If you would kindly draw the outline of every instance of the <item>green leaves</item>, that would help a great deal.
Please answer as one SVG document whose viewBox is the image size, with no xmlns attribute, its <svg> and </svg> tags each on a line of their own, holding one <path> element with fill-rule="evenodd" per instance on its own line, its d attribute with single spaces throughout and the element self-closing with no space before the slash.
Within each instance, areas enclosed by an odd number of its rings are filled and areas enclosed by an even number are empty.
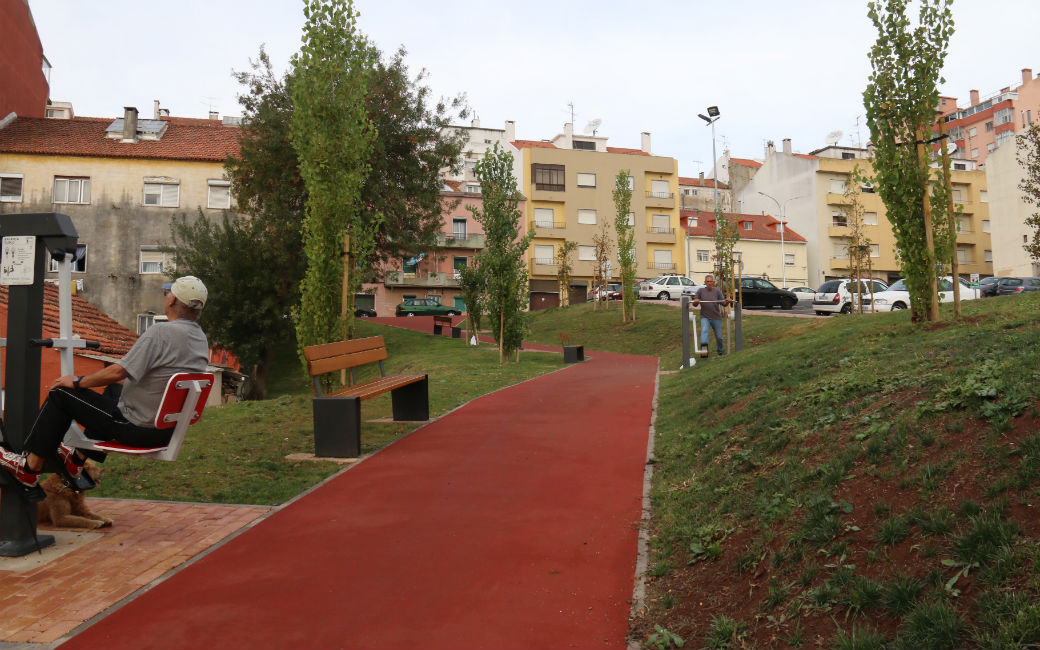
<svg viewBox="0 0 1040 650">
<path fill-rule="evenodd" d="M 635 236 L 634 226 L 629 223 L 629 214 L 631 210 L 632 189 L 629 184 L 630 170 L 619 170 L 615 180 L 615 187 L 612 194 L 616 210 L 614 223 L 618 246 L 618 259 L 622 284 L 623 319 L 625 323 L 635 321 L 635 307 L 636 299 L 633 289 L 636 273 L 637 261 L 634 240 Z"/>
</svg>

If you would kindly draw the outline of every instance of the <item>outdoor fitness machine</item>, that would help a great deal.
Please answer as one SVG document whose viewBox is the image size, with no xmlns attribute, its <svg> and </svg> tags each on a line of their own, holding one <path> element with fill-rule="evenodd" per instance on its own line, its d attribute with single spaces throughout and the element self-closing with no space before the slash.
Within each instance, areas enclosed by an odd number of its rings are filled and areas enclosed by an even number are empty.
<svg viewBox="0 0 1040 650">
<path fill-rule="evenodd" d="M 49 259 L 63 260 L 76 254 L 77 234 L 68 215 L 54 213 L 0 214 L 0 237 L 3 241 L 0 259 L 0 283 L 8 287 L 7 338 L 0 340 L 6 355 L 3 382 L 3 444 L 14 451 L 22 451 L 25 437 L 39 410 L 41 370 L 41 341 L 43 314 L 44 276 Z M 36 536 L 36 501 L 44 499 L 43 489 L 26 490 L 5 472 L 0 472 L 0 557 L 17 557 L 55 543 L 52 535 Z M 71 347 L 86 347 L 86 340 L 54 339 L 52 346 L 67 348 L 71 358 Z M 71 319 L 71 296 L 68 310 L 62 305 L 62 317 Z M 70 283 L 70 274 L 63 280 Z"/>
</svg>

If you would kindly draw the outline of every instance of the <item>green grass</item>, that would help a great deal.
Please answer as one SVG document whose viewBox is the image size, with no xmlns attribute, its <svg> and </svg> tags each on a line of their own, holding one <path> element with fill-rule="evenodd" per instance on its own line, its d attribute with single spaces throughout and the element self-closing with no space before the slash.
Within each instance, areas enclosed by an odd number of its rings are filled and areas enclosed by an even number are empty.
<svg viewBox="0 0 1040 650">
<path fill-rule="evenodd" d="M 333 462 L 289 462 L 284 457 L 290 453 L 313 452 L 313 426 L 311 410 L 311 382 L 302 369 L 293 344 L 287 344 L 278 357 L 270 384 L 270 399 L 233 404 L 207 409 L 202 419 L 190 429 L 177 461 L 170 463 L 112 454 L 104 464 L 105 476 L 96 496 L 164 500 L 251 504 L 275 504 L 284 502 L 339 470 Z M 491 391 L 561 368 L 561 356 L 535 352 L 521 354 L 521 363 L 499 364 L 497 348 L 467 346 L 461 341 L 361 321 L 358 335 L 383 335 L 390 354 L 385 366 L 388 374 L 425 373 L 430 376 L 430 414 L 436 417 Z M 390 395 L 386 394 L 362 403 L 362 453 L 374 452 L 416 428 L 414 424 L 380 423 L 365 420 L 391 417 Z M 358 378 L 379 373 L 374 367 Z"/>
</svg>

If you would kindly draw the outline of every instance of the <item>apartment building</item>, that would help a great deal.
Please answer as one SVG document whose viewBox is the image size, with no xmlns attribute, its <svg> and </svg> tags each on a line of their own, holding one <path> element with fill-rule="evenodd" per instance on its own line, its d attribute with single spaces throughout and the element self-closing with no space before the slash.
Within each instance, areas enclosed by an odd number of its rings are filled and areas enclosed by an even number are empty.
<svg viewBox="0 0 1040 650">
<path fill-rule="evenodd" d="M 738 203 L 746 213 L 775 211 L 777 204 L 785 206 L 784 220 L 807 240 L 807 285 L 815 287 L 827 279 L 847 277 L 850 271 L 848 209 L 851 201 L 845 196 L 849 176 L 857 165 L 868 178 L 872 172 L 869 152 L 863 149 L 833 145 L 805 154 L 793 153 L 788 139 L 780 152 L 768 147 L 763 165 L 739 195 Z M 956 217 L 959 272 L 965 277 L 977 273 L 984 276 L 992 273 L 989 208 L 986 193 L 986 175 L 973 161 L 954 160 L 951 175 L 954 200 L 958 207 Z M 870 264 L 874 276 L 894 280 L 902 276 L 896 252 L 894 233 L 881 198 L 868 183 L 859 187 L 858 200 L 862 207 L 865 236 L 871 241 Z"/>
<path fill-rule="evenodd" d="M 49 77 L 51 67 L 43 52 L 43 47 L 27 0 L 0 0 L 0 89 L 0 121 L 11 113 L 26 117 L 44 117 L 49 93 Z"/>
<path fill-rule="evenodd" d="M 449 126 L 442 129 L 441 134 L 460 134 L 464 136 L 465 142 L 462 152 L 461 170 L 456 173 L 446 168 L 441 170 L 442 177 L 449 181 L 456 181 L 462 183 L 461 190 L 470 193 L 479 193 L 479 184 L 475 171 L 476 163 L 484 158 L 487 151 L 497 144 L 499 148 L 512 154 L 514 159 L 513 170 L 514 177 L 519 181 L 522 177 L 519 152 L 512 144 L 515 139 L 515 121 L 506 121 L 502 129 L 481 126 L 481 120 L 474 118 L 469 126 Z"/>
<path fill-rule="evenodd" d="M 807 243 L 805 238 L 789 227 L 782 227 L 779 220 L 767 214 L 726 213 L 727 220 L 736 224 L 740 237 L 734 247 L 734 253 L 744 265 L 740 272 L 743 277 L 758 277 L 768 280 L 781 287 L 804 286 L 808 284 Z M 689 266 L 688 277 L 700 283 L 706 274 L 714 272 L 715 264 L 714 256 L 715 250 L 716 217 L 714 210 L 692 210 L 684 209 L 681 213 L 683 228 L 686 234 L 686 255 Z"/>
<path fill-rule="evenodd" d="M 941 96 L 939 110 L 951 140 L 957 144 L 957 156 L 975 161 L 982 167 L 990 155 L 1004 144 L 1012 141 L 1014 136 L 1040 120 L 1040 77 L 1034 77 L 1031 69 L 1025 67 L 1021 72 L 1021 84 L 1004 86 L 999 92 L 982 98 L 978 90 L 970 90 L 970 104 L 964 108 L 957 107 L 957 97 Z"/>
<path fill-rule="evenodd" d="M 689 209 L 693 210 L 714 211 L 716 195 L 720 209 L 724 212 L 732 211 L 732 191 L 726 183 L 718 181 L 718 192 L 715 191 L 716 180 L 709 178 L 705 178 L 703 172 L 697 177 L 679 177 L 678 182 L 681 208 L 685 210 Z"/>
<path fill-rule="evenodd" d="M 1019 186 L 1027 171 L 1018 162 L 1015 142 L 994 152 L 988 157 L 985 171 L 987 180 L 989 205 L 993 274 L 999 276 L 1040 276 L 1040 265 L 1032 259 L 1022 246 L 1032 241 L 1034 230 L 1024 222 L 1039 209 L 1034 204 L 1027 202 L 1025 194 Z"/>
<path fill-rule="evenodd" d="M 634 226 L 637 273 L 640 277 L 652 277 L 664 272 L 685 273 L 678 193 L 678 168 L 676 159 L 651 154 L 649 133 L 641 133 L 641 147 L 637 149 L 609 147 L 605 136 L 573 134 L 572 124 L 567 123 L 563 133 L 544 141 L 518 140 L 513 143 L 522 155 L 522 193 L 527 197 L 524 221 L 535 234 L 528 256 L 532 308 L 558 305 L 557 254 L 564 241 L 577 242 L 577 253 L 572 263 L 573 288 L 587 289 L 595 276 L 596 259 L 594 237 L 602 232 L 604 224 L 610 240 L 617 242 L 614 227 L 615 208 L 612 195 L 618 171 L 627 170 L 633 192 L 629 222 Z M 605 272 L 609 277 L 618 278 L 616 253 Z"/>
<path fill-rule="evenodd" d="M 128 107 L 121 118 L 78 117 L 61 119 L 19 117 L 0 128 L 0 219 L 4 213 L 60 212 L 70 216 L 80 238 L 73 275 L 78 293 L 129 330 L 143 332 L 162 311 L 161 285 L 168 280 L 164 274 L 171 262 L 159 247 L 171 244 L 171 222 L 176 217 L 217 219 L 232 207 L 230 187 L 224 176 L 223 163 L 227 157 L 238 153 L 238 129 L 211 113 L 211 119 L 172 118 L 155 103 L 153 119 L 140 119 L 136 108 Z M 48 277 L 57 279 L 56 266 Z"/>
</svg>

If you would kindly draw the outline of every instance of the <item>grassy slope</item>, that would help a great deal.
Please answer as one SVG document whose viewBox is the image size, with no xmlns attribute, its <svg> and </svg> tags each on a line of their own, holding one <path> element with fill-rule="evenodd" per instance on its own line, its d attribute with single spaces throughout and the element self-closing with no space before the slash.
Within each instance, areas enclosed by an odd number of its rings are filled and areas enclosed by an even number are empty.
<svg viewBox="0 0 1040 650">
<path fill-rule="evenodd" d="M 339 466 L 331 462 L 287 462 L 285 456 L 292 453 L 313 452 L 313 427 L 311 409 L 311 382 L 303 372 L 291 345 L 286 346 L 272 375 L 270 400 L 225 405 L 205 412 L 204 418 L 190 429 L 177 462 L 169 463 L 113 455 L 106 461 L 103 485 L 95 492 L 95 496 L 254 504 L 274 504 L 287 500 L 337 471 Z M 436 417 L 485 393 L 559 368 L 563 362 L 559 356 L 536 353 L 524 354 L 520 364 L 499 365 L 497 350 L 484 346 L 472 349 L 460 341 L 364 322 L 359 324 L 359 335 L 383 335 L 391 357 L 386 363 L 387 374 L 429 373 L 431 415 Z M 366 420 L 392 417 L 389 393 L 363 402 L 362 453 L 374 452 L 417 427 L 409 424 L 367 422 Z M 371 368 L 367 374 L 377 374 L 378 368 Z"/>
<path fill-rule="evenodd" d="M 653 499 L 655 526 L 649 602 L 632 631 L 642 641 L 659 626 L 682 637 L 688 647 L 965 647 L 1013 647 L 1040 643 L 1040 579 L 1034 571 L 1040 552 L 1034 504 L 1040 475 L 1040 435 L 1036 434 L 1040 295 L 964 302 L 965 321 L 930 327 L 913 326 L 907 312 L 827 319 L 793 337 L 749 347 L 744 353 L 661 379 Z"/>
</svg>

